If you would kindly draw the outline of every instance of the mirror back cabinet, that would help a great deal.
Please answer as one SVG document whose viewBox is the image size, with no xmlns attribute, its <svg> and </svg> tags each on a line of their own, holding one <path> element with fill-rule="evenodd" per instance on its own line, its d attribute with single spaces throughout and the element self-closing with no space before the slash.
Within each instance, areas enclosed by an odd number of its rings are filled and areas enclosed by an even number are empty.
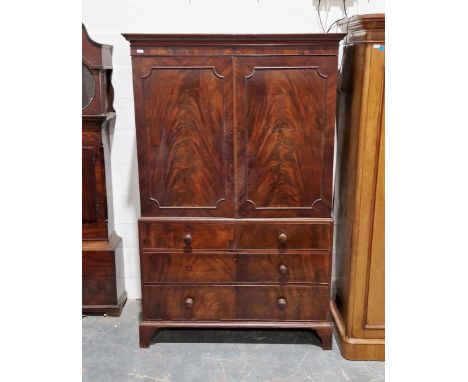
<svg viewBox="0 0 468 382">
<path fill-rule="evenodd" d="M 314 330 L 321 339 L 324 349 L 331 349 L 330 280 L 333 221 L 331 215 L 338 43 L 343 34 L 265 35 L 191 35 L 123 34 L 131 43 L 141 210 L 139 222 L 140 259 L 142 278 L 142 321 L 140 325 L 140 346 L 147 347 L 156 329 L 186 327 L 229 328 L 302 328 Z"/>
</svg>

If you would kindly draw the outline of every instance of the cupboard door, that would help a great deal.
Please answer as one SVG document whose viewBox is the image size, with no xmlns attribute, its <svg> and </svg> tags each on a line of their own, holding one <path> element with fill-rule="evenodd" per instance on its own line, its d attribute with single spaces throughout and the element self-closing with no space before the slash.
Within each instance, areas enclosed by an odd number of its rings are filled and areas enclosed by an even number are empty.
<svg viewBox="0 0 468 382">
<path fill-rule="evenodd" d="M 140 189 L 142 216 L 233 216 L 232 121 L 232 66 L 230 58 L 196 57 L 134 57 L 133 65 Z"/>
<path fill-rule="evenodd" d="M 235 102 L 238 208 L 238 217 L 330 217 L 331 211 L 332 176 L 334 133 L 334 121 L 337 61 L 335 56 L 271 56 L 267 57 L 239 57 L 234 59 L 235 85 Z"/>
</svg>

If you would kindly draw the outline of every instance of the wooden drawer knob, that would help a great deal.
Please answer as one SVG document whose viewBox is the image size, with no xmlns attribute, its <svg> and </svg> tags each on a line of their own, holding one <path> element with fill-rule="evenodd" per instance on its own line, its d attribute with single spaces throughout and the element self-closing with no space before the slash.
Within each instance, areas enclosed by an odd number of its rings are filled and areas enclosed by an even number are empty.
<svg viewBox="0 0 468 382">
<path fill-rule="evenodd" d="M 188 234 L 185 234 L 184 239 L 184 243 L 188 246 L 190 246 L 192 243 L 192 237 L 190 233 L 186 233 Z"/>
<path fill-rule="evenodd" d="M 184 302 L 185 306 L 187 309 L 191 309 L 193 305 L 194 301 L 193 298 L 187 297 Z"/>
<path fill-rule="evenodd" d="M 280 264 L 278 270 L 279 268 L 279 273 L 282 275 L 286 275 L 288 271 L 288 267 L 284 264 Z"/>
<path fill-rule="evenodd" d="M 286 233 L 285 232 L 281 232 L 278 237 L 279 242 L 282 244 L 286 244 L 288 237 Z"/>
<path fill-rule="evenodd" d="M 277 304 L 280 309 L 284 309 L 286 306 L 287 302 L 285 298 L 279 298 L 278 297 Z"/>
</svg>

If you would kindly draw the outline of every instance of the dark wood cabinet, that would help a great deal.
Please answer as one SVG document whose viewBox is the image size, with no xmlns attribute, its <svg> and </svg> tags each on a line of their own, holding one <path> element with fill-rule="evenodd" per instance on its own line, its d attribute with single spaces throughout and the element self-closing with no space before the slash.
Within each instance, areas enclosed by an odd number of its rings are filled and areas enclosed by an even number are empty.
<svg viewBox="0 0 468 382">
<path fill-rule="evenodd" d="M 385 199 L 384 169 L 385 151 L 384 79 L 385 61 L 385 17 L 382 13 L 356 16 L 340 21 L 339 28 L 348 33 L 339 86 L 337 148 L 337 164 L 334 208 L 336 232 L 335 259 L 336 279 L 333 287 L 332 312 L 335 323 L 337 341 L 344 357 L 353 360 L 384 360 L 385 356 Z"/>
<path fill-rule="evenodd" d="M 89 37 L 84 26 L 82 26 L 82 309 L 83 313 L 104 313 L 112 315 L 119 315 L 126 298 L 124 287 L 122 259 L 117 258 L 115 250 L 122 240 L 113 232 L 108 234 L 106 180 L 103 140 L 108 129 L 115 121 L 115 113 L 112 106 L 113 92 L 111 82 L 111 74 L 112 70 L 111 61 L 112 47 L 108 45 L 102 45 L 95 42 Z"/>
<path fill-rule="evenodd" d="M 140 346 L 147 347 L 156 329 L 179 327 L 258 328 L 305 328 L 313 330 L 321 337 L 324 349 L 331 349 L 330 294 L 330 279 L 333 224 L 331 214 L 335 105 L 338 45 L 343 34 L 269 35 L 166 35 L 124 34 L 131 44 L 135 103 L 141 215 L 139 222 L 140 253 L 142 276 L 142 321 L 140 325 Z"/>
</svg>

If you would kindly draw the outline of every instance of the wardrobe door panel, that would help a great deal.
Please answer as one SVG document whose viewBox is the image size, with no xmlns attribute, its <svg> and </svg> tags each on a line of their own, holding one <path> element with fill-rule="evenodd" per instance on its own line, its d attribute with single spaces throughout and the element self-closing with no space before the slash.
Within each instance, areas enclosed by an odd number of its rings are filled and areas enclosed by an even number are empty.
<svg viewBox="0 0 468 382">
<path fill-rule="evenodd" d="M 232 167 L 232 129 L 231 125 L 232 113 L 232 74 L 230 60 L 223 58 L 197 57 L 138 57 L 133 59 L 134 71 L 134 84 L 139 162 L 142 216 L 233 216 Z"/>
<path fill-rule="evenodd" d="M 237 141 L 238 189 L 239 194 L 238 205 L 240 217 L 329 217 L 331 205 L 333 144 L 336 74 L 335 58 L 326 56 L 279 56 L 275 57 L 241 57 L 235 59 Z"/>
</svg>

